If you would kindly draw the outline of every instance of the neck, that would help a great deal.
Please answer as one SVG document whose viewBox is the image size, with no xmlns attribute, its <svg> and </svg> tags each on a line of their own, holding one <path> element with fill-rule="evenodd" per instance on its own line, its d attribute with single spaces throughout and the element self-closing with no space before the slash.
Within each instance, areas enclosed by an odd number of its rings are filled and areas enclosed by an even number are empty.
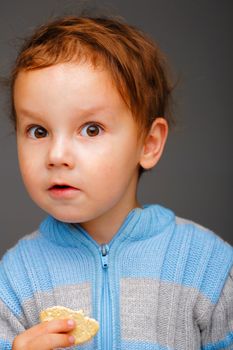
<svg viewBox="0 0 233 350">
<path fill-rule="evenodd" d="M 80 224 L 88 233 L 98 244 L 104 244 L 109 243 L 120 228 L 130 211 L 137 207 L 141 207 L 136 198 L 132 203 L 127 203 L 123 208 L 122 206 L 118 207 L 117 206 L 111 209 L 108 213 L 101 216 L 89 222 L 82 223 Z"/>
</svg>

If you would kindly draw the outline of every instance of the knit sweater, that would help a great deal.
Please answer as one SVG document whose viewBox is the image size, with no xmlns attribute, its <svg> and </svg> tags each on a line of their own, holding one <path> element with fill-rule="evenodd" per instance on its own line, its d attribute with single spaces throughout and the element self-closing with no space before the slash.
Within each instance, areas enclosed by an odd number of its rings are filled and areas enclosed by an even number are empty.
<svg viewBox="0 0 233 350">
<path fill-rule="evenodd" d="M 15 336 L 38 323 L 40 310 L 58 305 L 78 310 L 83 309 L 86 314 L 97 319 L 100 324 L 100 330 L 90 342 L 77 348 L 85 350 L 206 350 L 233 349 L 233 248 L 214 233 L 190 221 L 179 218 L 170 210 L 159 205 L 145 205 L 131 211 L 112 240 L 107 244 L 99 246 L 79 224 L 70 224 L 61 222 L 50 216 L 43 221 L 37 231 L 24 237 L 2 257 L 0 268 L 0 350 L 10 350 Z"/>
</svg>

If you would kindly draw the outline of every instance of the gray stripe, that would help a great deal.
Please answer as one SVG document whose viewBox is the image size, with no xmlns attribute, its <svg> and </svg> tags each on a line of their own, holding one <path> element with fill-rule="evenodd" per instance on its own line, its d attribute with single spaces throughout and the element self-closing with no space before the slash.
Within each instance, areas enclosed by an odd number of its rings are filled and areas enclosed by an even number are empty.
<svg viewBox="0 0 233 350">
<path fill-rule="evenodd" d="M 209 318 L 214 306 L 205 296 L 200 293 L 196 289 L 150 279 L 136 278 L 126 278 L 121 281 L 121 298 L 120 302 L 121 308 L 121 314 L 122 336 L 124 340 L 135 341 L 146 341 L 181 350 L 195 350 L 200 348 L 200 329 L 197 320 L 201 320 L 201 326 L 204 327 Z"/>
<path fill-rule="evenodd" d="M 91 315 L 91 309 L 90 311 L 91 301 L 91 290 L 90 283 L 83 283 L 79 284 L 62 286 L 58 287 L 53 290 L 49 292 L 39 292 L 35 294 L 33 298 L 27 300 L 23 303 L 24 315 L 25 315 L 24 320 L 25 328 L 28 328 L 38 323 L 39 323 L 39 315 L 42 310 L 46 308 L 58 305 L 68 307 L 77 310 L 82 309 L 87 315 Z"/>
<path fill-rule="evenodd" d="M 8 341 L 13 342 L 14 339 L 16 335 L 24 331 L 25 329 L 21 323 L 14 315 L 6 306 L 0 299 L 0 338 Z"/>
<path fill-rule="evenodd" d="M 209 229 L 203 226 L 202 226 L 199 224 L 190 220 L 189 220 L 176 216 L 175 219 L 177 225 L 193 225 L 197 228 L 205 231 L 210 231 Z"/>
<path fill-rule="evenodd" d="M 40 323 L 39 318 L 40 311 L 48 307 L 51 307 L 57 305 L 68 307 L 76 310 L 83 309 L 87 315 L 91 315 L 90 304 L 91 306 L 91 289 L 89 283 L 82 283 L 82 284 L 63 286 L 58 287 L 50 292 L 40 292 L 34 295 L 34 297 L 25 301 L 22 306 L 23 313 L 18 320 L 9 309 L 5 305 L 1 300 L 0 303 L 0 338 L 7 340 L 12 342 L 15 336 L 36 324 Z"/>
<path fill-rule="evenodd" d="M 225 338 L 226 334 L 233 331 L 233 268 L 226 282 L 221 294 L 217 305 L 214 310 L 211 321 L 211 328 L 207 328 L 203 330 L 203 334 L 204 344 L 208 344 L 209 342 L 214 343 L 218 342 L 220 340 Z M 232 343 L 231 348 L 232 350 Z"/>
</svg>

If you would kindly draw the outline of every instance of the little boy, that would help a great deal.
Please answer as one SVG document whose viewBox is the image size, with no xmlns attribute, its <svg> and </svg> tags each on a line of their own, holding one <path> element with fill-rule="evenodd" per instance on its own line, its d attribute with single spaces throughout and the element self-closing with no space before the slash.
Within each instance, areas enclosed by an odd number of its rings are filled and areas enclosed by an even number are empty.
<svg viewBox="0 0 233 350">
<path fill-rule="evenodd" d="M 45 308 L 59 305 L 83 311 L 100 322 L 100 330 L 92 340 L 78 348 L 89 350 L 212 350 L 233 348 L 233 248 L 208 230 L 190 221 L 179 218 L 170 210 L 159 205 L 140 205 L 137 199 L 137 184 L 142 172 L 155 166 L 162 155 L 169 128 L 175 123 L 167 111 L 172 89 L 167 77 L 165 59 L 157 46 L 139 30 L 116 19 L 66 16 L 53 21 L 37 29 L 22 47 L 11 75 L 12 107 L 12 120 L 15 126 L 20 170 L 27 190 L 33 200 L 49 215 L 35 232 L 24 237 L 4 255 L 0 267 L 0 348 L 4 350 L 47 350 L 72 346 L 75 340 L 68 334 L 75 326 L 72 320 L 57 320 L 39 323 L 39 313 Z"/>
</svg>

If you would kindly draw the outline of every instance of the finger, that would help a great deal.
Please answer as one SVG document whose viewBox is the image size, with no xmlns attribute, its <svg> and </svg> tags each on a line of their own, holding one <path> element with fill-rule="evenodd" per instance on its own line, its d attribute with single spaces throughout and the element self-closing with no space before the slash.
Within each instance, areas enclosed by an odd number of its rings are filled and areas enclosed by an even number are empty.
<svg viewBox="0 0 233 350">
<path fill-rule="evenodd" d="M 46 336 L 49 334 L 54 334 L 65 333 L 70 331 L 75 328 L 75 324 L 74 320 L 69 320 L 59 319 L 61 320 L 57 320 L 47 321 L 36 325 L 27 330 L 16 337 L 14 343 L 14 347 L 17 349 L 25 349 L 28 343 L 29 343 L 34 339 L 42 335 Z"/>
<path fill-rule="evenodd" d="M 75 328 L 75 322 L 74 320 L 64 319 L 56 319 L 58 320 L 46 321 L 34 326 L 26 331 L 29 337 L 33 336 L 37 336 L 41 334 L 56 333 L 63 333 L 68 332 L 73 329 Z"/>
<path fill-rule="evenodd" d="M 41 327 L 41 331 L 47 333 L 65 333 L 70 331 L 75 328 L 76 324 L 74 320 L 72 319 L 54 319 L 56 320 L 42 322 L 40 325 Z"/>
<path fill-rule="evenodd" d="M 35 338 L 31 340 L 32 341 L 27 344 L 27 350 L 38 350 L 36 349 L 45 350 L 50 350 L 58 348 L 69 347 L 73 345 L 74 345 L 75 341 L 74 337 L 67 334 L 48 334 L 46 335 L 42 335 Z"/>
</svg>

